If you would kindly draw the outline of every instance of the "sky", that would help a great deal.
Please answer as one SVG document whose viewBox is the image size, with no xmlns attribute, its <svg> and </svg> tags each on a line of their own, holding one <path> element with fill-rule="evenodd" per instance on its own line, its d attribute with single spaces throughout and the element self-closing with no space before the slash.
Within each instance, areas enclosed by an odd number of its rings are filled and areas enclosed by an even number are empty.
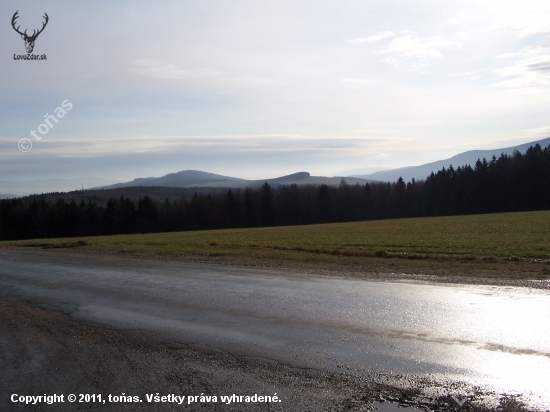
<svg viewBox="0 0 550 412">
<path fill-rule="evenodd" d="M 63 180 L 78 188 L 192 169 L 257 180 L 306 170 L 314 175 L 333 176 L 357 168 L 366 172 L 421 164 L 446 158 L 467 150 L 509 147 L 550 136 L 550 2 L 546 0 L 501 1 L 385 0 L 208 1 L 22 1 L 3 0 L 0 4 L 0 193 L 31 191 L 30 181 L 43 181 L 43 191 L 58 190 Z M 17 55 L 26 55 L 25 42 L 10 24 L 15 11 L 19 11 L 16 25 L 30 34 L 41 27 L 46 12 L 50 20 L 36 40 L 33 54 L 47 56 L 47 60 L 15 60 Z M 56 115 L 63 102 L 73 108 L 46 125 L 46 115 Z"/>
</svg>

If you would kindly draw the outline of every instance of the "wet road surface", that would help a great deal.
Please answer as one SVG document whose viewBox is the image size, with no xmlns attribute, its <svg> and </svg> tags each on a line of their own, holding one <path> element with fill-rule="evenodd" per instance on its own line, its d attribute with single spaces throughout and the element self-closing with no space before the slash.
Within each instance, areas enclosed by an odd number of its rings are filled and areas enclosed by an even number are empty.
<svg viewBox="0 0 550 412">
<path fill-rule="evenodd" d="M 80 321 L 115 329 L 144 331 L 164 339 L 219 348 L 242 354 L 262 356 L 299 366 L 357 374 L 377 372 L 425 378 L 438 382 L 462 382 L 497 393 L 520 394 L 529 405 L 543 410 L 550 408 L 550 296 L 549 290 L 473 285 L 435 284 L 415 282 L 386 282 L 300 276 L 232 268 L 196 266 L 44 253 L 0 251 L 0 297 L 29 300 L 51 310 L 61 311 Z"/>
</svg>

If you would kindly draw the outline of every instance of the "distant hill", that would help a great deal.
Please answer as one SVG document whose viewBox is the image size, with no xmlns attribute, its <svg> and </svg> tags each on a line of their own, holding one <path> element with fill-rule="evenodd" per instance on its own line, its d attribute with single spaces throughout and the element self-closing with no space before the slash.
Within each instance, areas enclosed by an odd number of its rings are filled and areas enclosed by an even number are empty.
<svg viewBox="0 0 550 412">
<path fill-rule="evenodd" d="M 91 202 L 103 206 L 112 198 L 118 199 L 122 197 L 127 198 L 136 203 L 141 198 L 147 196 L 157 203 L 162 203 L 167 199 L 171 202 L 184 198 L 190 199 L 196 194 L 201 195 L 225 193 L 230 189 L 258 188 L 266 182 L 273 187 L 292 184 L 305 185 L 317 185 L 326 184 L 330 186 L 338 186 L 344 178 L 348 184 L 364 184 L 366 180 L 355 178 L 329 177 L 321 177 L 311 176 L 306 171 L 276 178 L 260 180 L 247 180 L 223 176 L 205 172 L 193 171 L 183 171 L 164 176 L 160 178 L 139 178 L 132 181 L 101 188 L 31 195 L 21 198 L 26 202 L 35 200 L 55 203 L 59 198 L 69 203 L 74 200 L 78 204 L 82 201 L 86 203 Z M 182 185 L 193 181 L 201 182 L 182 187 L 178 186 L 159 186 L 159 184 L 172 185 Z M 220 181 L 220 177 L 228 179 Z"/>
<path fill-rule="evenodd" d="M 11 194 L 0 194 L 0 199 L 10 199 L 18 197 L 17 195 Z"/>
<path fill-rule="evenodd" d="M 226 183 L 245 181 L 244 179 L 235 178 L 216 174 L 193 170 L 187 170 L 169 174 L 158 178 L 154 177 L 144 178 L 137 178 L 130 182 L 122 183 L 101 187 L 104 189 L 108 188 L 110 189 L 128 187 L 145 187 L 149 186 L 164 187 L 178 187 L 180 188 L 194 186 L 215 186 L 221 184 L 224 188 Z"/>
<path fill-rule="evenodd" d="M 236 188 L 258 187 L 267 182 L 273 187 L 295 184 L 300 185 L 317 185 L 326 184 L 330 186 L 336 186 L 340 184 L 343 177 L 332 177 L 312 176 L 307 172 L 300 172 L 280 177 L 255 180 L 250 180 L 226 176 L 205 172 L 193 170 L 186 170 L 160 177 L 138 178 L 130 182 L 121 183 L 102 187 L 96 189 L 112 189 L 134 187 L 161 187 L 184 188 Z M 367 181 L 361 178 L 349 177 L 344 178 L 348 184 L 363 184 Z"/>
<path fill-rule="evenodd" d="M 418 180 L 424 180 L 433 172 L 435 173 L 443 168 L 448 168 L 451 164 L 455 169 L 458 167 L 468 165 L 474 166 L 477 160 L 485 158 L 489 160 L 494 156 L 498 157 L 503 153 L 509 155 L 513 154 L 516 150 L 523 153 L 531 146 L 538 144 L 543 148 L 547 147 L 550 143 L 550 138 L 536 141 L 512 147 L 489 150 L 475 150 L 464 152 L 447 159 L 433 162 L 418 166 L 413 166 L 381 171 L 363 175 L 353 175 L 353 177 L 376 181 L 391 182 L 397 181 L 400 176 L 407 182 L 413 179 Z"/>
</svg>

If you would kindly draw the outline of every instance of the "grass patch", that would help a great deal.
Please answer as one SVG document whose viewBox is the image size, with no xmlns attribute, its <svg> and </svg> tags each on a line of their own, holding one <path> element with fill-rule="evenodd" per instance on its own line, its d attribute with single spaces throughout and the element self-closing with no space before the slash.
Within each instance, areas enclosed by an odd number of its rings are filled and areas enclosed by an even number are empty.
<svg viewBox="0 0 550 412">
<path fill-rule="evenodd" d="M 119 253 L 144 256 L 152 255 L 189 261 L 207 260 L 216 262 L 243 263 L 258 265 L 280 265 L 343 268 L 351 270 L 365 270 L 389 265 L 422 270 L 440 267 L 453 268 L 465 272 L 480 270 L 504 271 L 509 269 L 539 272 L 547 276 L 547 269 L 542 270 L 541 265 L 550 263 L 550 211 L 406 219 L 298 226 L 166 233 L 108 236 L 65 239 L 30 240 L 9 242 L 0 242 L 1 245 L 55 249 L 73 249 L 106 253 Z"/>
<path fill-rule="evenodd" d="M 388 257 L 391 255 L 385 250 L 379 250 L 374 253 L 374 256 L 379 257 Z"/>
</svg>

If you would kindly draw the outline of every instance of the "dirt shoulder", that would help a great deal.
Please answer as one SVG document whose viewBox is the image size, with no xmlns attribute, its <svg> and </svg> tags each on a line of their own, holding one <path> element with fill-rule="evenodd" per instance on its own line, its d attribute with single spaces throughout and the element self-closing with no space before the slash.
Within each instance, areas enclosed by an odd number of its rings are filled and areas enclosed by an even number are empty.
<svg viewBox="0 0 550 412">
<path fill-rule="evenodd" d="M 30 406 L 11 403 L 11 394 L 28 395 L 59 394 L 91 394 L 139 396 L 143 403 L 134 403 L 80 404 L 60 403 L 51 406 L 38 404 L 38 410 L 70 411 L 85 408 L 119 411 L 124 410 L 183 410 L 180 405 L 168 403 L 148 404 L 145 394 L 206 395 L 279 395 L 280 403 L 244 404 L 225 406 L 219 403 L 184 405 L 188 409 L 228 410 L 301 411 L 329 410 L 331 405 L 342 411 L 349 406 L 358 411 L 367 403 L 362 399 L 374 396 L 373 389 L 369 385 L 319 371 L 294 368 L 264 359 L 235 356 L 226 352 L 193 348 L 174 343 L 157 341 L 130 333 L 113 331 L 84 325 L 24 304 L 11 301 L 0 301 L 0 339 L 2 351 L 0 382 L 1 391 L 0 410 L 29 410 Z"/>
<path fill-rule="evenodd" d="M 301 260 L 289 257 L 287 252 L 248 255 L 218 255 L 214 253 L 183 253 L 125 252 L 117 249 L 109 250 L 91 250 L 84 247 L 24 247 L 4 244 L 0 246 L 0 250 L 54 254 L 69 254 L 79 256 L 95 257 L 99 259 L 133 259 L 163 264 L 200 265 L 249 269 L 267 271 L 288 276 L 315 276 L 382 281 L 407 281 L 487 285 L 505 287 L 527 287 L 539 289 L 550 289 L 550 267 L 546 264 L 527 262 L 474 262 L 450 260 L 412 260 L 397 258 L 363 258 L 343 256 L 329 261 L 321 259 Z"/>
</svg>

